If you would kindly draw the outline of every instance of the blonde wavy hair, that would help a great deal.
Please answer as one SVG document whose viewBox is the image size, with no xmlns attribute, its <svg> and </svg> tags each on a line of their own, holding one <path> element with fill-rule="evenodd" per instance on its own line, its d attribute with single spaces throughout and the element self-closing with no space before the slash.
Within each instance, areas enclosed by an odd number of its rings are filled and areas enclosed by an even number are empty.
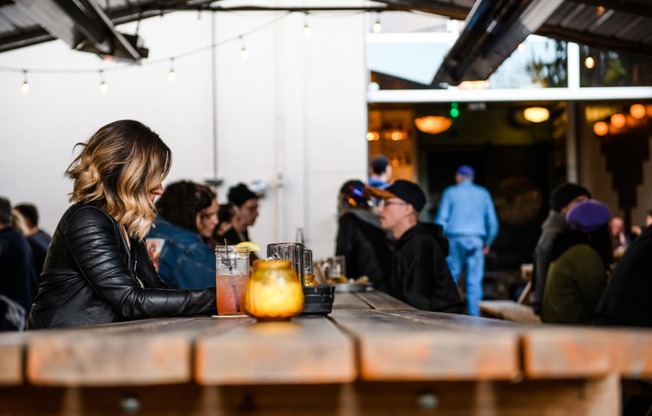
<svg viewBox="0 0 652 416">
<path fill-rule="evenodd" d="M 79 143 L 74 147 L 81 146 L 82 150 L 66 171 L 66 175 L 75 181 L 70 201 L 76 203 L 95 203 L 127 230 L 128 235 L 142 241 L 153 223 L 156 213 L 155 205 L 149 199 L 150 192 L 160 185 L 169 172 L 172 160 L 171 152 L 156 133 L 141 123 L 133 120 L 119 120 L 100 128 L 86 143 Z"/>
</svg>

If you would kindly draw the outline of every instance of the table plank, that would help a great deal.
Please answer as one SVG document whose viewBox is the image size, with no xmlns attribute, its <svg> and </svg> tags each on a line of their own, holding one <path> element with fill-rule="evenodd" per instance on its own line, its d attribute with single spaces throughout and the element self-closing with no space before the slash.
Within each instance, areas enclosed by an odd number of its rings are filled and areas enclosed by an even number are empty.
<svg viewBox="0 0 652 416">
<path fill-rule="evenodd" d="M 334 297 L 333 308 L 334 310 L 341 309 L 368 309 L 371 307 L 369 305 L 353 293 L 347 292 L 337 292 Z"/>
<path fill-rule="evenodd" d="M 395 298 L 384 292 L 377 290 L 367 290 L 369 291 L 358 292 L 354 294 L 368 304 L 371 308 L 381 310 L 416 310 L 415 308 Z"/>
<path fill-rule="evenodd" d="M 187 382 L 192 381 L 192 354 L 194 338 L 203 332 L 220 333 L 252 321 L 248 316 L 229 320 L 218 320 L 207 317 L 161 320 L 160 326 L 155 321 L 143 322 L 135 321 L 130 324 L 111 325 L 63 330 L 34 331 L 27 344 L 27 378 L 33 385 L 50 386 L 84 386 L 151 385 Z"/>
<path fill-rule="evenodd" d="M 25 333 L 14 332 L 0 333 L 0 386 L 15 385 L 19 385 L 24 382 L 23 369 L 24 346 L 29 335 Z"/>
<path fill-rule="evenodd" d="M 526 332 L 523 337 L 524 355 L 524 368 L 526 376 L 532 378 L 563 378 L 595 376 L 616 373 L 628 378 L 652 378 L 652 330 L 627 328 L 604 328 L 550 325 L 539 329 Z"/>
<path fill-rule="evenodd" d="M 490 330 L 459 325 L 455 326 L 438 324 L 437 314 L 427 321 L 410 319 L 395 313 L 371 310 L 367 311 L 333 311 L 331 318 L 340 326 L 355 337 L 359 345 L 361 380 L 381 380 L 385 381 L 406 380 L 487 380 L 514 379 L 520 377 L 519 331 L 514 328 L 495 326 Z M 419 315 L 425 317 L 427 312 Z"/>
<path fill-rule="evenodd" d="M 203 385 L 276 384 L 281 383 L 337 383 L 354 381 L 357 375 L 353 341 L 343 333 L 327 318 L 316 316 L 296 317 L 289 322 L 261 322 L 214 336 L 207 336 L 199 338 L 196 345 L 196 381 Z"/>
<path fill-rule="evenodd" d="M 141 416 L 206 416 L 229 415 L 266 416 L 371 416 L 387 415 L 414 416 L 435 415 L 439 416 L 484 415 L 516 416 L 527 415 L 617 415 L 621 412 L 617 378 L 607 377 L 587 380 L 525 380 L 516 383 L 505 381 L 416 382 L 329 384 L 256 385 L 252 386 L 199 386 L 191 383 L 159 386 L 148 386 L 89 388 L 0 387 L 0 415 L 41 416 L 110 416 L 131 414 Z"/>
</svg>

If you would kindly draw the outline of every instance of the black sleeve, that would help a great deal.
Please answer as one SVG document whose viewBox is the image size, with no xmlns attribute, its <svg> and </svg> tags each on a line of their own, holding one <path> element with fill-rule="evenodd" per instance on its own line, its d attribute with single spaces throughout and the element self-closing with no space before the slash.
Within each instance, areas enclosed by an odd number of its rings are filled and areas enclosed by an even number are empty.
<svg viewBox="0 0 652 416">
<path fill-rule="evenodd" d="M 118 242 L 120 237 L 112 219 L 99 209 L 92 207 L 79 209 L 71 219 L 66 234 L 67 250 L 82 275 L 93 289 L 97 293 L 109 303 L 116 312 L 126 319 L 139 319 L 151 317 L 209 314 L 216 312 L 215 289 L 191 290 L 178 290 L 142 287 L 130 271 L 126 256 Z"/>
</svg>

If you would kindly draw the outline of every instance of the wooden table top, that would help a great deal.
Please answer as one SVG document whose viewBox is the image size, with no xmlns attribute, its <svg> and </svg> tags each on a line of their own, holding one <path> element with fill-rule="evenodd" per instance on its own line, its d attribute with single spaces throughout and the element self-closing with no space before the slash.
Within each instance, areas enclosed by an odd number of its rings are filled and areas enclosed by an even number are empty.
<svg viewBox="0 0 652 416">
<path fill-rule="evenodd" d="M 333 312 L 328 316 L 302 316 L 287 322 L 258 322 L 250 317 L 202 317 L 154 319 L 63 330 L 48 330 L 0 334 L 0 385 L 71 386 L 118 386 L 193 383 L 204 386 L 349 383 L 356 381 L 450 381 L 481 380 L 557 379 L 617 374 L 624 378 L 652 378 L 652 330 L 628 329 L 605 329 L 519 324 L 498 320 L 417 310 L 379 291 L 337 293 Z"/>
</svg>

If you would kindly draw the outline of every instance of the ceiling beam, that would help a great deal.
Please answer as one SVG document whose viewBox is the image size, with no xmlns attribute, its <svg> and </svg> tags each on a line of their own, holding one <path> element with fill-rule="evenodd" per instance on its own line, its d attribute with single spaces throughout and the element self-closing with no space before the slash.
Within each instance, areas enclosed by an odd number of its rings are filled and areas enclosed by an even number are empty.
<svg viewBox="0 0 652 416">
<path fill-rule="evenodd" d="M 465 27 L 458 39 L 446 56 L 431 84 L 436 85 L 441 83 L 456 85 L 463 81 L 478 80 L 486 80 L 502 63 L 530 34 L 535 32 L 556 9 L 561 4 L 563 0 L 477 0 L 465 21 Z"/>
<path fill-rule="evenodd" d="M 111 20 L 94 0 L 78 0 L 74 1 L 58 0 L 14 0 L 30 17 L 41 25 L 51 35 L 66 42 L 71 48 L 95 53 L 103 58 L 113 57 L 137 61 L 147 56 L 147 50 L 137 46 L 137 39 L 129 38 L 117 31 Z"/>
</svg>

